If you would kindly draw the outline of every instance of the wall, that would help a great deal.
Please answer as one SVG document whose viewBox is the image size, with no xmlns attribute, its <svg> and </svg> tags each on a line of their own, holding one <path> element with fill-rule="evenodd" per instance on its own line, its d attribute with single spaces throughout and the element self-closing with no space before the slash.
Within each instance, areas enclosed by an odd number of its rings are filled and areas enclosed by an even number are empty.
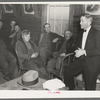
<svg viewBox="0 0 100 100">
<path fill-rule="evenodd" d="M 100 15 L 94 15 L 93 18 L 94 16 L 93 27 L 94 27 L 98 30 L 100 30 Z"/>
<path fill-rule="evenodd" d="M 78 35 L 81 28 L 80 27 L 80 16 L 82 15 L 83 11 L 83 5 L 79 4 L 73 4 L 75 5 L 71 5 L 71 9 L 70 16 L 72 16 L 71 20 L 72 22 L 71 23 L 71 27 L 73 28 L 71 28 L 73 32 L 76 36 Z"/>
<path fill-rule="evenodd" d="M 64 6 L 60 6 L 62 5 L 55 7 L 57 6 L 48 6 L 47 4 L 39 5 L 40 4 L 35 4 L 34 7 L 35 14 L 25 14 L 23 9 L 23 5 L 21 4 L 14 4 L 13 7 L 14 13 L 5 13 L 3 6 L 4 5 L 0 5 L 0 15 L 1 15 L 3 16 L 0 16 L 0 20 L 2 18 L 7 23 L 8 23 L 12 20 L 16 20 L 20 25 L 22 29 L 23 31 L 23 29 L 27 29 L 31 31 L 33 36 L 35 36 L 35 41 L 37 45 L 38 43 L 38 42 L 40 35 L 42 27 L 45 24 L 43 23 L 50 22 L 52 24 L 53 20 L 54 21 L 57 23 L 54 25 L 59 25 L 55 27 L 57 28 L 52 27 L 52 31 L 56 32 L 57 29 L 57 33 L 60 34 L 60 33 L 63 34 L 64 30 L 67 29 L 71 31 L 76 35 L 78 35 L 78 34 L 80 30 L 80 18 L 81 14 L 85 12 L 85 8 L 84 8 L 85 6 L 84 5 L 76 4 L 72 4 L 68 6 L 69 5 Z M 98 28 L 96 29 L 100 30 L 100 15 L 94 15 L 94 20 L 93 24 L 95 28 Z M 55 11 L 54 16 L 55 14 L 55 18 L 53 19 L 52 20 L 53 16 L 51 11 Z M 53 8 L 55 8 L 55 10 L 53 9 L 50 10 L 50 7 Z M 63 29 L 58 32 L 59 29 L 61 29 L 61 26 Z M 63 27 L 59 23 L 63 23 L 61 24 L 65 27 Z M 5 34 L 7 35 L 8 34 L 9 36 L 9 33 Z M 57 27 L 60 26 L 60 28 Z M 49 10 L 48 8 L 49 7 Z"/>
<path fill-rule="evenodd" d="M 100 4 L 97 4 L 98 7 L 99 5 L 99 8 L 94 12 L 95 11 L 91 12 L 87 11 L 86 8 L 87 5 L 83 5 L 83 14 L 84 12 L 92 14 L 93 18 L 93 24 L 92 22 L 93 27 L 97 29 L 98 30 L 100 30 L 100 8 Z M 91 6 L 92 6 L 92 5 L 91 4 Z"/>
<path fill-rule="evenodd" d="M 78 5 L 73 4 L 67 5 L 58 5 L 54 4 L 56 5 L 46 5 L 42 7 L 43 12 L 42 13 L 42 18 L 41 22 L 43 27 L 44 23 L 49 22 L 51 25 L 51 29 L 52 31 L 57 33 L 61 35 L 63 34 L 65 30 L 69 30 L 73 32 L 75 36 L 76 35 L 77 36 L 80 30 L 80 23 L 79 25 L 80 21 L 80 17 L 84 10 L 83 5 L 77 4 Z"/>
<path fill-rule="evenodd" d="M 49 11 L 48 9 L 49 13 L 48 11 L 48 21 L 51 25 L 51 31 L 52 31 L 60 35 L 63 35 L 66 30 L 70 30 L 68 29 L 69 27 L 69 17 L 70 5 L 66 4 L 54 4 L 56 5 L 52 4 L 54 5 L 50 4 L 48 7 Z"/>
<path fill-rule="evenodd" d="M 74 21 L 70 23 L 74 23 L 70 25 L 72 25 L 72 29 L 75 34 L 78 35 L 78 34 L 80 30 L 80 16 L 87 11 L 85 11 L 85 5 L 84 5 L 78 4 L 80 5 L 72 5 L 70 9 L 71 9 L 71 14 L 70 12 L 71 15 L 69 16 L 73 16 L 72 21 Z M 98 13 L 98 15 L 93 14 L 93 19 L 94 17 L 93 24 L 91 25 L 94 25 L 92 26 L 98 30 L 100 30 L 100 13 Z"/>
<path fill-rule="evenodd" d="M 41 30 L 41 5 L 33 5 L 35 14 L 25 14 L 23 7 L 23 5 L 21 4 L 13 4 L 13 9 L 14 13 L 5 13 L 3 8 L 3 13 L 2 18 L 6 23 L 10 23 L 11 20 L 15 20 L 20 25 L 22 30 L 25 29 L 29 30 L 30 31 L 31 31 L 33 38 L 35 35 L 35 39 L 34 37 L 36 44 L 38 44 L 38 42 Z M 9 34 L 8 32 L 7 34 Z"/>
<path fill-rule="evenodd" d="M 42 10 L 41 19 L 41 31 L 43 31 L 43 26 L 46 22 L 47 24 L 47 11 L 48 13 L 47 8 L 48 5 L 47 4 L 43 4 L 42 6 Z"/>
</svg>

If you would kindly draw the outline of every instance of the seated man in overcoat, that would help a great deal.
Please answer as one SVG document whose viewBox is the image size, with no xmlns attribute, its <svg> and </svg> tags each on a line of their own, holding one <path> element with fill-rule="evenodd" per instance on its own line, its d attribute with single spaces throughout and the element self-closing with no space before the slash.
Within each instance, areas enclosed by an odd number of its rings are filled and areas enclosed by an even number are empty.
<svg viewBox="0 0 100 100">
<path fill-rule="evenodd" d="M 31 35 L 30 31 L 26 30 L 23 30 L 22 33 L 22 38 L 18 40 L 16 44 L 16 48 L 20 61 L 24 67 L 25 68 L 27 68 L 29 70 L 35 70 L 39 72 L 41 78 L 43 75 L 43 78 L 47 78 L 45 77 L 47 74 L 44 64 L 39 55 L 39 51 L 38 48 L 34 42 L 34 41 L 31 40 L 30 35 Z"/>
</svg>

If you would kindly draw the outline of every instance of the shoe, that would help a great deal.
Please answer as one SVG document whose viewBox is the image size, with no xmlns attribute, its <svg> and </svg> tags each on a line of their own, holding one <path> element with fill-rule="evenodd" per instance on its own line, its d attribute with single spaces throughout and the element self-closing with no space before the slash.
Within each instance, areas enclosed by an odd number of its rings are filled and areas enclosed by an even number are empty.
<svg viewBox="0 0 100 100">
<path fill-rule="evenodd" d="M 75 90 L 77 89 L 72 89 L 71 87 L 71 89 L 69 88 L 68 90 Z"/>
<path fill-rule="evenodd" d="M 65 90 L 65 91 L 69 90 L 69 87 L 64 87 L 59 89 L 60 90 Z"/>
</svg>

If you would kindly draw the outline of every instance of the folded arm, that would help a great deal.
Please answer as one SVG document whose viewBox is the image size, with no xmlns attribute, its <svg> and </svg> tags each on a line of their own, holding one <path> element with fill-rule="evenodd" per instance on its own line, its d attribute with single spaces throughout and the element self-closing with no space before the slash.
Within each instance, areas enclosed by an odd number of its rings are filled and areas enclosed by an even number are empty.
<svg viewBox="0 0 100 100">
<path fill-rule="evenodd" d="M 23 46 L 23 45 L 19 40 L 16 44 L 16 46 L 17 52 L 20 58 L 26 59 L 30 59 L 30 55 L 27 53 L 23 52 L 24 47 Z"/>
</svg>

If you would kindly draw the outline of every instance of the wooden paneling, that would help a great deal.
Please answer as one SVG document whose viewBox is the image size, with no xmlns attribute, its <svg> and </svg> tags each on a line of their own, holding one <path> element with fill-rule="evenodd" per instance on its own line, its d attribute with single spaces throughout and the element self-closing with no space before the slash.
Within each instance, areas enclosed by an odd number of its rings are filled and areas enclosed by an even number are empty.
<svg viewBox="0 0 100 100">
<path fill-rule="evenodd" d="M 35 9 L 33 10 L 35 10 L 35 14 L 32 15 L 32 14 L 27 15 L 29 14 L 26 15 L 24 14 L 23 9 L 21 4 L 14 5 L 15 8 L 14 9 L 14 14 L 11 14 L 3 13 L 2 19 L 7 23 L 9 24 L 11 20 L 15 20 L 20 26 L 22 30 L 25 29 L 29 30 L 30 31 L 31 31 L 33 37 L 36 37 L 34 38 L 36 43 L 37 45 L 38 43 L 39 38 L 41 31 L 41 17 L 40 10 L 42 10 L 41 5 L 35 5 Z M 9 34 L 8 32 L 7 34 Z"/>
<path fill-rule="evenodd" d="M 97 29 L 98 30 L 100 30 L 100 15 L 94 15 L 93 18 L 94 18 L 93 23 L 93 27 Z"/>
<path fill-rule="evenodd" d="M 93 27 L 97 29 L 98 30 L 100 30 L 100 14 L 98 12 L 98 15 L 93 15 L 93 24 L 92 22 Z M 85 5 L 83 5 L 83 13 L 85 13 Z"/>
<path fill-rule="evenodd" d="M 47 24 L 47 11 L 48 13 L 47 8 L 48 5 L 47 4 L 43 4 L 42 7 L 41 20 L 41 33 L 43 30 L 43 26 L 46 22 Z"/>
<path fill-rule="evenodd" d="M 70 16 L 72 16 L 72 22 L 71 27 L 72 25 L 72 30 L 75 36 L 76 35 L 77 36 L 78 35 L 81 28 L 80 27 L 80 16 L 82 15 L 83 11 L 83 5 L 79 5 L 81 4 L 77 5 L 71 5 L 71 10 L 70 14 L 71 12 Z"/>
</svg>

